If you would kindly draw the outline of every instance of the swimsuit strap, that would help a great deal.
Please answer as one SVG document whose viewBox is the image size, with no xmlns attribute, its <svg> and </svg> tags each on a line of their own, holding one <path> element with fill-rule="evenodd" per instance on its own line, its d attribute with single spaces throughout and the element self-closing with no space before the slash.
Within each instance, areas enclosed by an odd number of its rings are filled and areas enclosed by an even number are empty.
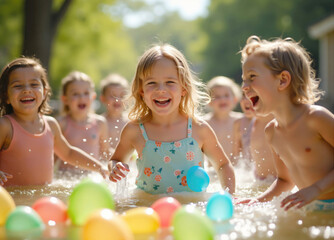
<svg viewBox="0 0 334 240">
<path fill-rule="evenodd" d="M 187 133 L 187 137 L 190 138 L 192 137 L 192 119 L 190 116 L 188 119 Z"/>
<path fill-rule="evenodd" d="M 147 140 L 148 142 L 148 137 L 145 129 L 143 123 L 140 123 L 139 125 L 141 129 L 142 134 L 146 142 Z"/>
</svg>

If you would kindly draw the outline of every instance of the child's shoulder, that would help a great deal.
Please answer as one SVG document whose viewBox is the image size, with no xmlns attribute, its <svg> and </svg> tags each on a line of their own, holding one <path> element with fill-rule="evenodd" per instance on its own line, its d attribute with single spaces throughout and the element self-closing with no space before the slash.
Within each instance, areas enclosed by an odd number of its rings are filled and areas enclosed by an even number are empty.
<svg viewBox="0 0 334 240">
<path fill-rule="evenodd" d="M 105 123 L 107 122 L 106 117 L 102 116 L 104 115 L 100 115 L 93 113 L 90 115 L 90 117 L 99 123 Z"/>
<path fill-rule="evenodd" d="M 333 122 L 334 120 L 334 114 L 324 107 L 317 105 L 309 105 L 307 109 L 306 117 L 306 121 L 310 124 L 314 125 L 315 126 L 319 124 L 324 123 L 328 121 Z"/>
<path fill-rule="evenodd" d="M 230 113 L 230 117 L 234 119 L 235 120 L 239 119 L 245 116 L 244 115 L 244 114 L 240 112 L 237 112 L 233 111 L 231 112 Z"/>
<path fill-rule="evenodd" d="M 1 117 L 0 118 L 0 131 L 3 135 L 4 132 L 7 132 L 12 129 L 11 126 L 10 120 L 7 117 L 3 116 Z"/>
</svg>

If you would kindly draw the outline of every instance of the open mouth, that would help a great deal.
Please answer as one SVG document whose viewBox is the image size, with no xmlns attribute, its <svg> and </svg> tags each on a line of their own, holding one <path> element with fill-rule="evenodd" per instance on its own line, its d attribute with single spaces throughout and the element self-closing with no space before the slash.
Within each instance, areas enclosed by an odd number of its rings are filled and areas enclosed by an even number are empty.
<svg viewBox="0 0 334 240">
<path fill-rule="evenodd" d="M 255 97 L 251 97 L 250 99 L 254 108 L 255 104 L 256 105 L 259 99 L 259 97 L 257 96 L 253 96 Z"/>
<path fill-rule="evenodd" d="M 166 99 L 168 100 L 154 100 L 154 102 L 158 105 L 164 106 L 165 105 L 169 104 L 171 101 L 171 99 Z"/>
<path fill-rule="evenodd" d="M 20 100 L 22 103 L 30 103 L 34 101 L 36 99 L 32 98 L 24 98 Z"/>
<path fill-rule="evenodd" d="M 86 108 L 86 104 L 79 104 L 78 107 L 80 109 L 85 109 Z"/>
</svg>

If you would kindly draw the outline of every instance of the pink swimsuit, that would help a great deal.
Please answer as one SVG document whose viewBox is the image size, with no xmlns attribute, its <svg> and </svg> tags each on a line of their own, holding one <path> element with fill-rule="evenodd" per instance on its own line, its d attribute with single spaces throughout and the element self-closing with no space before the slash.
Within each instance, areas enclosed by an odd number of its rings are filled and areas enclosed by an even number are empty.
<svg viewBox="0 0 334 240">
<path fill-rule="evenodd" d="M 44 124 L 44 131 L 38 134 L 32 134 L 25 130 L 13 117 L 6 115 L 6 116 L 10 121 L 12 126 L 13 132 L 12 140 L 8 148 L 0 152 L 0 170 L 13 175 L 13 178 L 9 179 L 3 186 L 18 185 L 43 185 L 51 182 L 53 177 L 54 149 L 54 136 L 49 125 L 43 116 Z"/>
</svg>

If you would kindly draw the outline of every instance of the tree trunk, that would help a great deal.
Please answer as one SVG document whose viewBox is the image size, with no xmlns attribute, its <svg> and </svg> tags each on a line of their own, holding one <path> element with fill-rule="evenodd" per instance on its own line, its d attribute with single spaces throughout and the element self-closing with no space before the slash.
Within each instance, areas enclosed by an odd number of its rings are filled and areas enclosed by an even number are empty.
<svg viewBox="0 0 334 240">
<path fill-rule="evenodd" d="M 53 0 L 25 0 L 24 9 L 24 34 L 22 54 L 25 56 L 27 56 L 39 58 L 44 67 L 49 70 L 49 66 L 52 47 L 57 28 L 60 22 L 72 0 L 65 0 L 59 10 L 55 12 L 53 10 Z"/>
</svg>

